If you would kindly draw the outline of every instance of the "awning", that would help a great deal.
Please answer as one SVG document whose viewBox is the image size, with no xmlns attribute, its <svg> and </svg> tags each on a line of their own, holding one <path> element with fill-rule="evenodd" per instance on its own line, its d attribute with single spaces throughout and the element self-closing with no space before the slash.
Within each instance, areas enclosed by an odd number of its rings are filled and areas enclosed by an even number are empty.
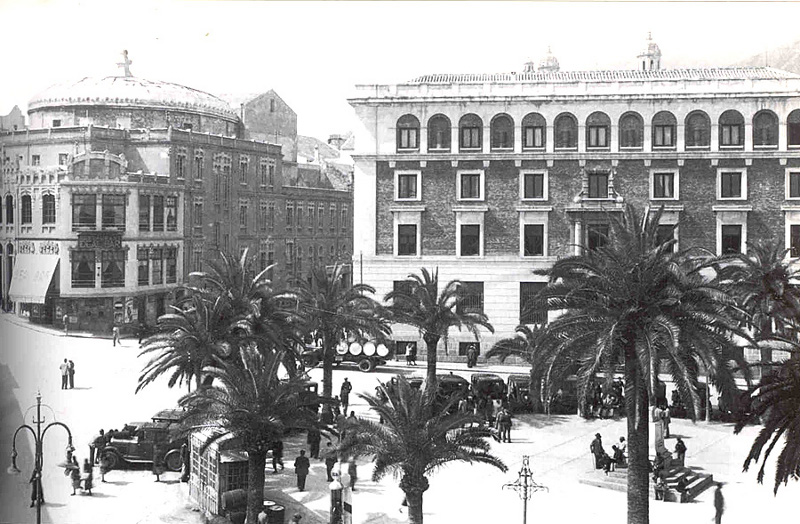
<svg viewBox="0 0 800 524">
<path fill-rule="evenodd" d="M 43 304 L 54 272 L 59 260 L 59 255 L 20 254 L 15 257 L 12 279 L 9 294 L 11 300 L 22 303 L 36 303 Z"/>
</svg>

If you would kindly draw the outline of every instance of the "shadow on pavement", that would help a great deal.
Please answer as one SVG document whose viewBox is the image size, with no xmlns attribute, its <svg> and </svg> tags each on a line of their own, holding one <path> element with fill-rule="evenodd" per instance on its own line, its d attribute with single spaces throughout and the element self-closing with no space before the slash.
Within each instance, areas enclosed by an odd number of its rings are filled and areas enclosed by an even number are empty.
<svg viewBox="0 0 800 524">
<path fill-rule="evenodd" d="M 566 423 L 574 419 L 575 415 L 553 415 L 533 414 L 517 415 L 516 420 L 515 429 L 523 429 L 530 428 L 539 429 Z"/>
<path fill-rule="evenodd" d="M 368 513 L 364 521 L 365 524 L 404 524 L 407 522 L 406 517 L 406 513 L 400 513 L 398 509 L 399 518 L 390 517 L 384 513 Z"/>
</svg>

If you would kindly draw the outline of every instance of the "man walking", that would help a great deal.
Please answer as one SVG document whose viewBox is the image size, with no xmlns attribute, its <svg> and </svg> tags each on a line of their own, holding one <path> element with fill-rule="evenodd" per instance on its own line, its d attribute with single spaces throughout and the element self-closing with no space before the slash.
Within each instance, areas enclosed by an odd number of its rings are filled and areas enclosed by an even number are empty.
<svg viewBox="0 0 800 524">
<path fill-rule="evenodd" d="M 68 363 L 68 385 L 69 389 L 74 389 L 74 384 L 75 366 L 73 361 L 69 360 Z"/>
<path fill-rule="evenodd" d="M 319 430 L 315 428 L 308 429 L 307 442 L 310 448 L 310 454 L 311 458 L 315 459 L 319 459 L 319 453 L 321 438 L 321 434 Z"/>
<path fill-rule="evenodd" d="M 352 385 L 349 381 L 347 377 L 345 377 L 341 387 L 340 394 L 340 399 L 342 406 L 342 410 L 346 413 L 348 409 L 349 405 L 349 395 L 352 390 Z"/>
<path fill-rule="evenodd" d="M 478 354 L 477 348 L 474 343 L 469 345 L 467 352 L 467 364 L 469 369 L 475 366 L 477 362 Z"/>
<path fill-rule="evenodd" d="M 331 442 L 329 440 L 326 445 L 325 453 L 325 457 L 324 457 L 326 469 L 327 479 L 328 483 L 333 481 L 332 473 L 333 467 L 337 464 L 338 460 L 336 452 Z"/>
<path fill-rule="evenodd" d="M 724 497 L 721 490 L 722 486 L 722 483 L 716 483 L 716 489 L 714 495 L 715 519 L 715 524 L 721 524 L 722 515 L 723 515 L 725 506 Z"/>
<path fill-rule="evenodd" d="M 297 457 L 294 463 L 294 466 L 297 477 L 297 486 L 299 491 L 305 491 L 305 486 L 306 478 L 309 472 L 310 464 L 308 457 L 305 456 L 305 450 L 300 450 L 300 456 Z"/>
<path fill-rule="evenodd" d="M 118 342 L 119 342 L 121 346 L 120 337 L 120 331 L 119 326 L 115 325 L 114 325 L 112 329 L 112 333 L 113 345 L 114 348 L 116 346 Z"/>
<path fill-rule="evenodd" d="M 61 389 L 64 390 L 68 388 L 68 380 L 69 368 L 68 359 L 65 358 L 63 362 L 59 367 L 61 374 L 62 383 L 61 385 Z"/>
<path fill-rule="evenodd" d="M 278 440 L 273 443 L 272 452 L 272 466 L 275 474 L 277 471 L 277 465 L 279 464 L 282 471 L 284 468 L 284 466 L 282 458 L 283 454 L 283 442 L 280 440 Z"/>
<path fill-rule="evenodd" d="M 677 441 L 675 447 L 675 451 L 677 458 L 681 465 L 685 467 L 685 456 L 687 448 L 681 437 L 677 437 Z"/>
<path fill-rule="evenodd" d="M 67 336 L 69 335 L 69 318 L 68 314 L 65 313 L 62 318 L 62 320 L 64 328 L 64 335 Z"/>
</svg>

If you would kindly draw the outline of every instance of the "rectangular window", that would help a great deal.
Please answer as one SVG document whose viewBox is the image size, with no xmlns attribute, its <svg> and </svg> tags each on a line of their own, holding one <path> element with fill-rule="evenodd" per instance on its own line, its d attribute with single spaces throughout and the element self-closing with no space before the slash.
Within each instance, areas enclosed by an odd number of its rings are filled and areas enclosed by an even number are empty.
<svg viewBox="0 0 800 524">
<path fill-rule="evenodd" d="M 139 194 L 139 231 L 150 231 L 150 205 L 151 199 L 149 195 L 143 195 Z"/>
<path fill-rule="evenodd" d="M 55 196 L 51 194 L 43 194 L 42 197 L 42 224 L 54 224 L 56 221 L 56 213 Z"/>
<path fill-rule="evenodd" d="M 654 147 L 674 147 L 675 143 L 675 139 L 674 126 L 670 125 L 657 125 L 653 127 L 653 143 Z"/>
<path fill-rule="evenodd" d="M 524 256 L 528 257 L 533 256 L 544 256 L 544 224 L 524 224 Z"/>
<path fill-rule="evenodd" d="M 67 165 L 68 159 L 68 154 L 66 153 L 59 153 L 58 158 L 58 165 L 63 166 Z"/>
<path fill-rule="evenodd" d="M 177 231 L 177 196 L 167 196 L 166 199 L 166 221 L 167 231 L 172 232 Z"/>
<path fill-rule="evenodd" d="M 417 184 L 418 178 L 417 174 L 399 174 L 397 177 L 397 200 L 418 200 L 418 191 Z"/>
<path fill-rule="evenodd" d="M 657 245 L 660 245 L 672 240 L 675 238 L 675 226 L 671 224 L 661 224 L 657 226 L 656 241 Z M 673 253 L 675 250 L 675 245 L 673 245 Z"/>
<path fill-rule="evenodd" d="M 544 193 L 545 181 L 545 173 L 524 173 L 523 178 L 523 199 L 541 200 L 545 199 Z"/>
<path fill-rule="evenodd" d="M 740 124 L 721 124 L 721 146 L 740 146 L 743 144 L 742 139 L 743 138 L 742 127 Z"/>
<path fill-rule="evenodd" d="M 29 195 L 23 195 L 21 199 L 21 224 L 32 224 L 32 197 Z"/>
<path fill-rule="evenodd" d="M 417 226 L 412 224 L 400 224 L 398 227 L 398 244 L 397 252 L 398 256 L 417 256 Z"/>
<path fill-rule="evenodd" d="M 61 120 L 59 119 L 56 119 L 52 120 L 52 128 L 61 127 Z"/>
<path fill-rule="evenodd" d="M 201 150 L 195 150 L 194 155 L 194 180 L 203 180 L 204 160 L 204 152 Z"/>
<path fill-rule="evenodd" d="M 545 138 L 544 127 L 540 126 L 526 126 L 523 130 L 523 148 L 528 149 L 541 149 L 545 147 L 544 136 Z"/>
<path fill-rule="evenodd" d="M 265 203 L 261 203 L 259 211 L 259 231 L 266 231 L 268 223 L 268 205 Z"/>
<path fill-rule="evenodd" d="M 520 324 L 535 324 L 542 325 L 547 323 L 547 312 L 542 301 L 537 300 L 538 294 L 546 287 L 546 283 L 542 282 L 520 282 Z"/>
<path fill-rule="evenodd" d="M 671 172 L 663 172 L 661 173 L 653 173 L 653 189 L 652 198 L 657 199 L 671 199 L 675 198 L 675 175 Z"/>
<path fill-rule="evenodd" d="M 273 186 L 274 184 L 274 178 L 275 166 L 272 164 L 270 164 L 268 170 L 268 176 L 269 186 Z"/>
<path fill-rule="evenodd" d="M 275 204 L 270 202 L 269 206 L 268 215 L 268 219 L 269 229 L 270 231 L 274 231 L 275 221 Z"/>
<path fill-rule="evenodd" d="M 463 200 L 478 200 L 482 199 L 481 188 L 481 179 L 482 177 L 480 173 L 460 173 L 460 187 L 459 198 Z"/>
<path fill-rule="evenodd" d="M 294 245 L 293 241 L 286 241 L 285 260 L 285 264 L 287 268 L 291 268 L 294 263 Z"/>
<path fill-rule="evenodd" d="M 727 198 L 737 199 L 742 197 L 742 172 L 722 172 L 720 175 L 720 198 L 724 199 Z"/>
<path fill-rule="evenodd" d="M 324 207 L 320 206 L 317 211 L 318 227 L 319 231 L 322 231 L 324 228 Z"/>
<path fill-rule="evenodd" d="M 32 163 L 31 161 L 32 166 L 40 166 L 41 160 L 41 159 L 40 155 L 36 154 L 32 155 Z"/>
<path fill-rule="evenodd" d="M 463 281 L 461 288 L 461 295 L 465 298 L 457 305 L 457 310 L 459 314 L 470 313 L 482 314 L 484 310 L 484 282 L 473 282 Z"/>
<path fill-rule="evenodd" d="M 177 248 L 166 248 L 166 284 L 172 284 L 177 282 Z"/>
<path fill-rule="evenodd" d="M 216 221 L 213 225 L 213 240 L 214 244 L 218 247 L 220 246 L 221 232 L 221 223 Z"/>
<path fill-rule="evenodd" d="M 419 147 L 418 135 L 419 131 L 417 128 L 399 128 L 398 130 L 399 134 L 398 139 L 398 149 L 418 149 Z"/>
<path fill-rule="evenodd" d="M 336 217 L 336 212 L 335 205 L 331 205 L 329 209 L 329 228 L 331 232 L 334 232 L 336 228 L 336 223 L 335 225 Z"/>
<path fill-rule="evenodd" d="M 95 287 L 95 259 L 96 255 L 94 250 L 76 250 L 71 252 L 71 263 L 72 267 L 71 282 L 73 288 L 91 288 Z"/>
<path fill-rule="evenodd" d="M 214 173 L 214 200 L 215 204 L 220 202 L 222 182 L 222 175 L 219 173 Z"/>
<path fill-rule="evenodd" d="M 588 131 L 588 147 L 593 148 L 604 148 L 608 147 L 608 126 L 589 126 Z"/>
<path fill-rule="evenodd" d="M 179 180 L 185 178 L 186 166 L 186 155 L 185 150 L 178 152 L 176 156 L 176 176 Z"/>
<path fill-rule="evenodd" d="M 591 224 L 587 226 L 587 247 L 591 252 L 604 246 L 608 243 L 609 231 L 609 225 L 605 224 Z"/>
<path fill-rule="evenodd" d="M 316 222 L 315 211 L 316 209 L 314 205 L 309 205 L 307 209 L 307 227 L 309 232 L 313 232 Z"/>
<path fill-rule="evenodd" d="M 164 232 L 164 196 L 152 196 L 153 205 L 152 220 L 153 226 L 152 230 L 155 232 Z"/>
<path fill-rule="evenodd" d="M 588 173 L 589 191 L 588 198 L 608 198 L 609 195 L 608 190 L 608 183 L 609 175 L 606 173 Z"/>
<path fill-rule="evenodd" d="M 722 255 L 730 254 L 741 253 L 742 241 L 742 225 L 721 225 L 721 247 Z"/>
<path fill-rule="evenodd" d="M 102 230 L 114 230 L 121 231 L 125 229 L 125 205 L 126 195 L 102 195 Z"/>
<path fill-rule="evenodd" d="M 193 219 L 193 226 L 202 228 L 203 224 L 203 201 L 194 200 Z"/>
<path fill-rule="evenodd" d="M 145 286 L 149 285 L 149 250 L 145 248 L 137 248 L 138 276 L 137 281 L 139 286 Z"/>
<path fill-rule="evenodd" d="M 154 248 L 151 253 L 152 269 L 152 285 L 158 285 L 163 283 L 163 250 L 160 248 Z"/>
<path fill-rule="evenodd" d="M 345 205 L 343 205 L 341 211 L 341 219 L 340 223 L 342 232 L 346 232 L 349 226 L 348 207 Z"/>
<path fill-rule="evenodd" d="M 259 165 L 259 169 L 260 185 L 265 188 L 268 184 L 268 180 L 269 168 L 268 162 L 262 160 Z"/>
<path fill-rule="evenodd" d="M 96 206 L 96 195 L 86 195 L 74 194 L 72 197 L 72 218 L 73 230 L 84 229 L 88 229 L 92 230 L 96 229 L 96 215 L 97 211 Z M 6 222 L 11 223 L 11 221 Z"/>
<path fill-rule="evenodd" d="M 240 156 L 239 166 L 240 170 L 240 184 L 247 185 L 248 172 L 249 168 L 249 158 L 245 156 Z"/>
<path fill-rule="evenodd" d="M 790 256 L 794 258 L 800 257 L 800 225 L 790 225 Z"/>
<path fill-rule="evenodd" d="M 482 128 L 478 127 L 462 127 L 460 135 L 461 140 L 460 149 L 481 149 L 482 133 Z"/>
<path fill-rule="evenodd" d="M 289 229 L 293 228 L 294 222 L 294 208 L 293 204 L 287 203 L 286 212 L 286 228 Z"/>
<path fill-rule="evenodd" d="M 789 198 L 800 198 L 800 171 L 796 172 L 788 172 L 788 194 Z"/>
<path fill-rule="evenodd" d="M 239 225 L 241 230 L 246 232 L 248 223 L 247 225 L 248 206 L 244 204 L 240 204 L 239 209 Z"/>
<path fill-rule="evenodd" d="M 303 204 L 299 203 L 296 208 L 296 225 L 298 229 L 302 229 L 303 227 Z"/>
<path fill-rule="evenodd" d="M 198 248 L 193 251 L 192 256 L 192 263 L 193 271 L 202 271 L 202 262 L 203 254 L 201 248 Z"/>
<path fill-rule="evenodd" d="M 480 256 L 480 225 L 461 225 L 460 238 L 461 238 L 460 249 L 460 256 Z"/>
<path fill-rule="evenodd" d="M 101 257 L 102 264 L 101 271 L 102 278 L 101 283 L 101 287 L 124 287 L 125 273 L 125 251 L 119 250 L 117 251 L 103 251 Z"/>
</svg>

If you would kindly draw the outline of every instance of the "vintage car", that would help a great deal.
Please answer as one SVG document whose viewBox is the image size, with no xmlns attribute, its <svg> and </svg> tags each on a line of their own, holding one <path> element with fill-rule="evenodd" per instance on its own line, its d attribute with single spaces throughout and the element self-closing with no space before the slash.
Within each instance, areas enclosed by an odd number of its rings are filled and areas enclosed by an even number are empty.
<svg viewBox="0 0 800 524">
<path fill-rule="evenodd" d="M 506 385 L 502 378 L 498 375 L 490 373 L 475 373 L 471 375 L 471 385 L 472 393 L 476 400 L 486 399 L 491 400 L 504 399 L 505 395 Z"/>
<path fill-rule="evenodd" d="M 180 471 L 182 466 L 181 451 L 181 446 L 187 442 L 187 436 L 181 432 L 181 423 L 186 417 L 186 412 L 179 409 L 160 410 L 154 417 L 152 422 L 132 422 L 125 425 L 121 431 L 107 431 L 108 440 L 102 454 L 107 458 L 112 469 L 127 464 L 152 464 L 153 460 L 154 447 L 159 444 L 164 450 L 164 463 L 169 471 Z"/>
<path fill-rule="evenodd" d="M 468 381 L 460 376 L 451 373 L 449 374 L 437 374 L 437 402 L 443 403 L 449 401 L 454 394 L 460 397 L 466 397 L 470 391 L 470 385 Z M 412 376 L 407 379 L 411 387 L 417 389 L 421 388 L 424 381 L 424 377 L 418 376 Z M 454 402 L 448 410 L 452 413 L 457 410 L 457 402 Z"/>
<path fill-rule="evenodd" d="M 530 387 L 530 375 L 526 374 L 511 374 L 507 380 L 507 398 L 509 407 L 511 411 L 533 411 L 535 406 L 535 397 L 531 394 Z"/>
<path fill-rule="evenodd" d="M 344 364 L 355 364 L 363 372 L 372 372 L 377 366 L 386 364 L 391 357 L 391 349 L 385 344 L 368 341 L 362 342 L 353 341 L 353 342 L 343 342 L 337 346 L 333 364 L 337 366 Z M 303 364 L 308 368 L 316 367 L 323 359 L 323 348 L 307 344 L 301 354 Z"/>
</svg>

